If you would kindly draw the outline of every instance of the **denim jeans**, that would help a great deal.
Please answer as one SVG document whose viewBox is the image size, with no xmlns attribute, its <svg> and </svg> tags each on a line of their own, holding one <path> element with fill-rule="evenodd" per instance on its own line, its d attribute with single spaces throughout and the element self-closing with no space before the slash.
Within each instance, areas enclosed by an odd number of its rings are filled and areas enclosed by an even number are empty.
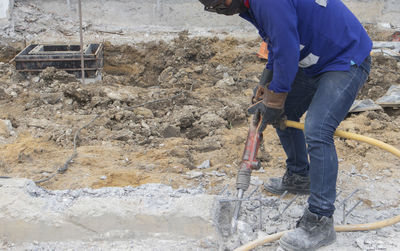
<svg viewBox="0 0 400 251">
<path fill-rule="evenodd" d="M 291 128 L 284 130 L 277 129 L 278 136 L 285 151 L 287 156 L 286 164 L 289 173 L 294 173 L 304 176 L 309 175 L 311 183 L 311 192 L 308 200 L 310 212 L 329 217 L 333 215 L 335 209 L 334 204 L 336 197 L 336 183 L 338 171 L 338 161 L 333 136 L 334 132 L 346 115 L 356 97 L 359 90 L 365 82 L 369 74 L 371 62 L 371 58 L 369 56 L 360 66 L 352 65 L 349 71 L 336 71 L 326 72 L 314 77 L 306 76 L 300 67 L 293 84 L 292 88 L 287 97 L 285 105 L 285 114 L 289 120 L 299 121 L 300 117 L 307 111 L 305 119 L 305 127 L 304 134 L 302 130 Z"/>
</svg>

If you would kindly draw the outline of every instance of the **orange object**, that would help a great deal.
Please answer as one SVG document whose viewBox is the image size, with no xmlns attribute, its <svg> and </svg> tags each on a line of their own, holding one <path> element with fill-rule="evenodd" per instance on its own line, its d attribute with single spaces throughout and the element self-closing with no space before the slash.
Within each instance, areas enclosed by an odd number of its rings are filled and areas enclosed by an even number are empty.
<svg viewBox="0 0 400 251">
<path fill-rule="evenodd" d="M 258 53 L 257 54 L 258 57 L 264 59 L 268 59 L 268 56 L 269 52 L 267 47 L 267 43 L 266 42 L 262 42 Z"/>
</svg>

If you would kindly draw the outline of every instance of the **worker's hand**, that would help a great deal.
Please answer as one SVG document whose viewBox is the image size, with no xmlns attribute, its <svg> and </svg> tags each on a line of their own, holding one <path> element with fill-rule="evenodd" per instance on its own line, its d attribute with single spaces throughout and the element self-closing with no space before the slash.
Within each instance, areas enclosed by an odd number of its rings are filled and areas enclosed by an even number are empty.
<svg viewBox="0 0 400 251">
<path fill-rule="evenodd" d="M 272 81 L 273 73 L 272 71 L 266 68 L 264 68 L 263 72 L 260 79 L 259 83 L 253 90 L 253 96 L 251 100 L 252 104 L 254 104 L 263 99 L 263 95 L 264 95 L 266 89 L 271 81 Z"/>
<path fill-rule="evenodd" d="M 266 89 L 263 100 L 255 105 L 255 110 L 254 121 L 255 125 L 260 123 L 259 129 L 258 129 L 260 133 L 263 132 L 268 124 L 274 125 L 275 127 L 279 127 L 279 123 L 283 116 L 284 112 L 284 104 L 288 93 L 276 93 L 268 89 Z M 261 124 L 260 122 L 261 119 Z"/>
<path fill-rule="evenodd" d="M 265 87 L 258 84 L 253 90 L 253 95 L 251 101 L 252 104 L 254 104 L 258 102 L 259 101 L 261 101 L 265 92 Z"/>
<path fill-rule="evenodd" d="M 249 188 L 251 175 L 252 170 L 244 167 L 245 168 L 240 168 L 238 172 L 236 184 L 237 189 L 241 189 L 244 191 L 245 191 Z"/>
<path fill-rule="evenodd" d="M 255 114 L 253 118 L 253 122 L 258 125 L 260 120 L 261 120 L 261 122 L 258 130 L 260 133 L 264 131 L 268 124 L 273 125 L 274 127 L 278 125 L 280 119 L 282 118 L 284 111 L 283 109 L 279 109 L 271 108 L 266 106 L 261 102 L 260 101 L 260 105 Z"/>
</svg>

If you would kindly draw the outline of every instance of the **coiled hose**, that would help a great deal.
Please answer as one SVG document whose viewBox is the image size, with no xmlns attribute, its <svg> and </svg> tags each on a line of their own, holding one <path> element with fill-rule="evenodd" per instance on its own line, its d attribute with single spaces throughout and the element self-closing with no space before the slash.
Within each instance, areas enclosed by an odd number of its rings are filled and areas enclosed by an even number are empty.
<svg viewBox="0 0 400 251">
<path fill-rule="evenodd" d="M 395 217 L 380 221 L 369 223 L 361 224 L 345 225 L 341 225 L 335 226 L 335 232 L 347 232 L 364 231 L 373 230 L 393 225 L 400 222 L 400 215 L 395 216 Z M 368 144 L 376 146 L 386 151 L 391 153 L 400 158 L 400 151 L 396 148 L 379 140 L 353 133 L 343 131 L 339 130 L 336 130 L 334 135 L 339 137 L 356 140 L 362 142 L 368 143 Z M 253 249 L 261 245 L 275 241 L 280 239 L 283 235 L 292 230 L 289 230 L 280 232 L 255 240 L 244 245 L 234 250 L 235 251 L 245 251 Z M 298 122 L 287 120 L 285 126 L 299 129 L 304 130 L 304 124 Z"/>
</svg>

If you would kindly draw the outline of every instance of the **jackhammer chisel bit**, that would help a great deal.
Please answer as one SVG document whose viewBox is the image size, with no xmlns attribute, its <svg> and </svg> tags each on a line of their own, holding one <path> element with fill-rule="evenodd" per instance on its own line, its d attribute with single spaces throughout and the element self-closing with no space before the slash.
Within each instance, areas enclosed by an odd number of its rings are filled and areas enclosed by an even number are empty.
<svg viewBox="0 0 400 251">
<path fill-rule="evenodd" d="M 237 222 L 239 215 L 240 209 L 244 193 L 248 188 L 250 183 L 250 179 L 252 170 L 256 170 L 260 169 L 261 165 L 259 161 L 256 158 L 262 139 L 263 135 L 258 131 L 259 127 L 262 120 L 260 119 L 257 121 L 252 121 L 250 125 L 245 147 L 242 158 L 237 177 L 236 185 L 237 189 L 237 198 L 232 221 L 232 232 L 236 232 Z"/>
</svg>

